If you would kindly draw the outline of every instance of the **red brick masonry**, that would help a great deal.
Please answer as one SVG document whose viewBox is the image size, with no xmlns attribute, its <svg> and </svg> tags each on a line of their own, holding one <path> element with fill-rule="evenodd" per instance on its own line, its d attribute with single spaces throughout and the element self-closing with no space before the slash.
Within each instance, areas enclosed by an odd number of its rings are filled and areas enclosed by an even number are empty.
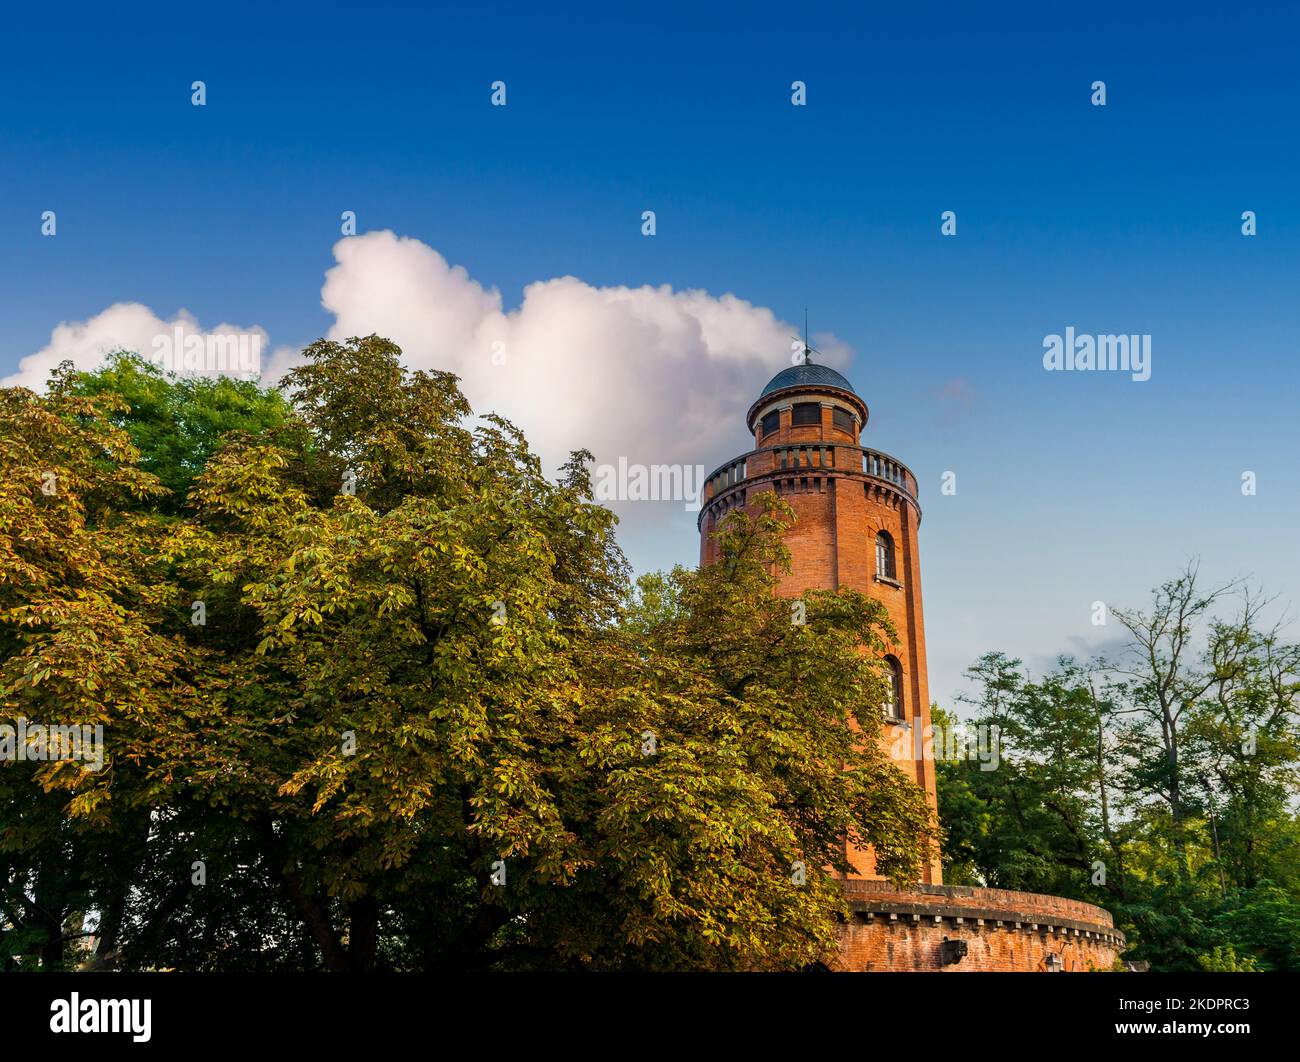
<svg viewBox="0 0 1300 1062">
<path fill-rule="evenodd" d="M 1048 956 L 1055 956 L 1063 973 L 1111 969 L 1126 943 L 1108 912 L 1094 905 L 1048 895 L 959 886 L 919 885 L 900 890 L 882 880 L 849 880 L 844 883 L 852 914 L 850 921 L 840 926 L 840 953 L 827 963 L 834 969 L 849 971 L 941 971 L 948 972 L 997 971 L 1048 972 Z M 944 940 L 965 942 L 965 954 L 954 962 L 944 963 Z"/>
<path fill-rule="evenodd" d="M 732 509 L 754 510 L 758 495 L 772 490 L 792 507 L 798 519 L 784 537 L 791 554 L 791 570 L 779 577 L 778 594 L 796 595 L 808 589 L 856 589 L 883 603 L 896 632 L 886 650 L 897 659 L 902 679 L 900 714 L 917 733 L 928 733 L 930 717 L 918 543 L 920 516 L 916 476 L 895 458 L 859 445 L 870 411 L 846 379 L 806 361 L 777 375 L 749 410 L 746 423 L 756 448 L 722 465 L 708 478 L 699 519 L 702 565 L 717 561 L 720 549 L 711 534 Z M 852 918 L 840 926 L 840 953 L 826 962 L 831 968 L 855 971 L 1028 971 L 1110 969 L 1126 943 L 1106 911 L 1088 904 L 1050 896 L 978 888 L 941 886 L 942 868 L 938 857 L 922 871 L 923 882 L 901 891 L 876 878 L 873 852 L 851 848 L 847 853 L 855 874 L 844 882 Z M 924 790 L 931 808 L 938 809 L 933 765 L 918 757 L 895 761 Z M 882 531 L 895 550 L 894 571 L 878 571 L 876 541 Z M 882 744 L 889 749 L 901 731 L 892 721 L 882 735 Z M 794 424 L 794 409 L 816 405 L 812 418 Z"/>
</svg>

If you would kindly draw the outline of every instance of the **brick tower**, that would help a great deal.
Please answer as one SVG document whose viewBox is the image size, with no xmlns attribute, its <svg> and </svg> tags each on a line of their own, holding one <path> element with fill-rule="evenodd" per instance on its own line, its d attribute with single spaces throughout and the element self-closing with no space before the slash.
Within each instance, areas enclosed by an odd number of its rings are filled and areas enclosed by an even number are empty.
<svg viewBox="0 0 1300 1062">
<path fill-rule="evenodd" d="M 915 475 L 895 458 L 860 445 L 869 414 L 867 405 L 843 375 L 811 360 L 806 344 L 802 362 L 776 373 L 749 409 L 746 421 L 755 448 L 723 464 L 707 479 L 698 524 L 701 535 L 701 565 L 717 560 L 716 525 L 733 509 L 750 507 L 759 493 L 773 491 L 790 505 L 798 518 L 786 535 L 792 570 L 780 578 L 777 593 L 794 596 L 807 589 L 856 589 L 883 604 L 897 633 L 884 658 L 893 690 L 880 709 L 886 719 L 881 738 L 887 747 L 919 748 L 914 736 L 931 734 L 918 543 L 920 516 Z M 1080 901 L 983 888 L 943 886 L 938 856 L 912 889 L 899 890 L 876 875 L 872 851 L 852 848 L 845 851 L 853 871 L 843 882 L 854 917 L 840 928 L 840 952 L 832 965 L 848 970 L 924 970 L 931 969 L 1036 970 L 1109 968 L 1125 941 L 1106 911 Z M 937 808 L 934 763 L 921 756 L 894 761 L 924 789 L 931 807 Z"/>
<path fill-rule="evenodd" d="M 870 411 L 841 373 L 811 361 L 806 347 L 803 362 L 777 373 L 750 408 L 746 420 L 756 448 L 724 464 L 707 481 L 700 514 L 701 564 L 716 560 L 717 543 L 712 536 L 718 521 L 734 508 L 746 506 L 759 492 L 774 491 L 792 507 L 798 517 L 785 539 L 791 554 L 791 571 L 780 579 L 778 593 L 794 596 L 807 589 L 853 588 L 883 603 L 898 634 L 885 655 L 893 692 L 881 709 L 886 721 L 881 740 L 891 747 L 904 732 L 929 726 L 930 721 L 917 534 L 921 516 L 913 473 L 893 457 L 859 445 Z M 937 806 L 932 763 L 909 758 L 898 763 L 926 791 L 931 808 Z M 872 852 L 850 848 L 848 855 L 857 877 L 875 878 Z M 938 884 L 942 873 L 938 861 L 925 869 L 924 882 Z"/>
</svg>

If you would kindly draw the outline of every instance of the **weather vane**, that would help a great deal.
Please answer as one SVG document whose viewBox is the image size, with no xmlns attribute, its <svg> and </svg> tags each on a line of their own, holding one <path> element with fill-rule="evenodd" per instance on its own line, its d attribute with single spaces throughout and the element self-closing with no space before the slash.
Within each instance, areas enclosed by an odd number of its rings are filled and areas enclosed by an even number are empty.
<svg viewBox="0 0 1300 1062">
<path fill-rule="evenodd" d="M 816 352 L 820 357 L 821 353 L 810 346 L 808 328 L 808 314 L 806 306 L 805 308 L 805 324 L 804 335 L 802 339 L 803 347 L 803 364 L 811 364 L 811 355 Z M 798 335 L 791 338 L 798 340 Z"/>
</svg>

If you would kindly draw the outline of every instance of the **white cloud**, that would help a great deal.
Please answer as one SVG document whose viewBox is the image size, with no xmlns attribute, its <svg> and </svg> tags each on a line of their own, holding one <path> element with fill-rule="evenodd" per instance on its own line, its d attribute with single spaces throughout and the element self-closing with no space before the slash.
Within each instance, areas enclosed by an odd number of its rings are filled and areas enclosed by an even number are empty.
<svg viewBox="0 0 1300 1062">
<path fill-rule="evenodd" d="M 327 335 L 334 339 L 378 333 L 399 344 L 409 367 L 456 372 L 476 413 L 495 411 L 518 423 L 551 471 L 572 448 L 590 448 L 600 462 L 712 464 L 729 457 L 744 445 L 743 414 L 771 375 L 790 364 L 791 336 L 798 330 L 768 310 L 733 296 L 661 287 L 595 287 L 571 275 L 529 284 L 520 307 L 506 311 L 497 289 L 485 287 L 423 242 L 384 231 L 341 239 L 333 248 L 337 264 L 326 273 L 320 301 L 336 320 Z M 85 323 L 59 324 L 46 347 L 24 360 L 7 384 L 41 387 L 48 370 L 66 357 L 86 369 L 117 347 L 148 352 L 154 336 L 177 327 L 198 331 L 197 322 L 184 310 L 168 323 L 140 304 L 116 304 Z M 298 358 L 284 347 L 264 360 L 264 379 L 276 379 Z M 850 352 L 832 337 L 819 338 L 828 362 L 843 366 Z M 504 355 L 504 364 L 494 364 L 493 353 Z"/>
<path fill-rule="evenodd" d="M 102 363 L 107 355 L 118 350 L 135 351 L 147 358 L 156 357 L 158 341 L 165 341 L 174 348 L 178 330 L 183 343 L 195 336 L 205 340 L 218 337 L 255 337 L 263 353 L 270 350 L 266 331 L 258 326 L 244 327 L 223 323 L 210 330 L 202 329 L 193 315 L 185 309 L 178 310 L 171 320 L 163 320 L 141 303 L 116 303 L 84 322 L 62 322 L 53 329 L 49 343 L 39 351 L 22 359 L 16 372 L 2 380 L 3 386 L 20 386 L 40 391 L 46 385 L 50 371 L 67 359 L 78 369 L 90 370 Z"/>
</svg>

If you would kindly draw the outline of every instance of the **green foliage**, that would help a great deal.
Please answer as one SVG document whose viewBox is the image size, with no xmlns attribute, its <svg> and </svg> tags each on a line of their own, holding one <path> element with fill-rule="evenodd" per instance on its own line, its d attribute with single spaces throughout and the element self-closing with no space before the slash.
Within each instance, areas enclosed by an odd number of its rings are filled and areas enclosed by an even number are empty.
<svg viewBox="0 0 1300 1062">
<path fill-rule="evenodd" d="M 1197 961 L 1201 969 L 1208 972 L 1259 972 L 1259 966 L 1255 960 L 1249 957 L 1239 958 L 1231 945 L 1215 947 L 1211 953 L 1198 956 Z"/>
<path fill-rule="evenodd" d="M 87 397 L 104 396 L 125 401 L 111 416 L 112 423 L 124 430 L 140 455 L 138 466 L 156 477 L 171 494 L 164 507 L 173 511 L 183 504 L 193 482 L 228 435 L 235 433 L 258 439 L 285 427 L 291 418 L 290 406 L 278 391 L 261 389 L 255 382 L 227 377 L 181 377 L 170 375 L 133 353 L 117 352 L 96 371 L 71 373 L 66 386 L 71 393 Z"/>
<path fill-rule="evenodd" d="M 403 371 L 393 344 L 374 337 L 313 344 L 282 396 L 243 385 L 174 381 L 127 357 L 94 375 L 60 373 L 47 397 L 0 391 L 0 721 L 85 722 L 104 726 L 106 770 L 69 763 L 0 763 L 0 961 L 10 966 L 204 970 L 539 969 L 794 969 L 826 955 L 842 903 L 843 840 L 875 846 L 881 870 L 901 881 L 916 879 L 935 830 L 922 793 L 893 766 L 874 740 L 884 686 L 875 661 L 888 625 L 882 606 L 858 594 L 807 594 L 804 626 L 773 593 L 790 511 L 769 495 L 756 516 L 736 515 L 720 529 L 723 564 L 647 577 L 633 594 L 608 511 L 595 504 L 582 452 L 549 480 L 516 428 L 492 416 L 474 422 L 453 376 Z M 41 492 L 49 470 L 59 490 Z"/>
<path fill-rule="evenodd" d="M 975 685 L 969 722 L 1002 730 L 1000 769 L 988 773 L 969 761 L 938 763 L 939 812 L 945 828 L 944 880 L 1063 895 L 1099 904 L 1111 911 L 1129 939 L 1128 958 L 1148 961 L 1155 970 L 1218 968 L 1300 970 L 1299 824 L 1295 802 L 1300 750 L 1297 716 L 1300 693 L 1300 648 L 1283 642 L 1276 629 L 1260 629 L 1258 600 L 1243 590 L 1236 616 L 1214 618 L 1210 607 L 1227 599 L 1236 586 L 1200 592 L 1193 568 L 1155 590 L 1149 612 L 1120 612 L 1132 642 L 1120 658 L 1083 665 L 1067 657 L 1038 682 L 1025 675 L 1021 663 L 1000 653 L 985 654 L 968 672 Z M 935 712 L 936 721 L 951 724 L 951 713 Z"/>
</svg>

